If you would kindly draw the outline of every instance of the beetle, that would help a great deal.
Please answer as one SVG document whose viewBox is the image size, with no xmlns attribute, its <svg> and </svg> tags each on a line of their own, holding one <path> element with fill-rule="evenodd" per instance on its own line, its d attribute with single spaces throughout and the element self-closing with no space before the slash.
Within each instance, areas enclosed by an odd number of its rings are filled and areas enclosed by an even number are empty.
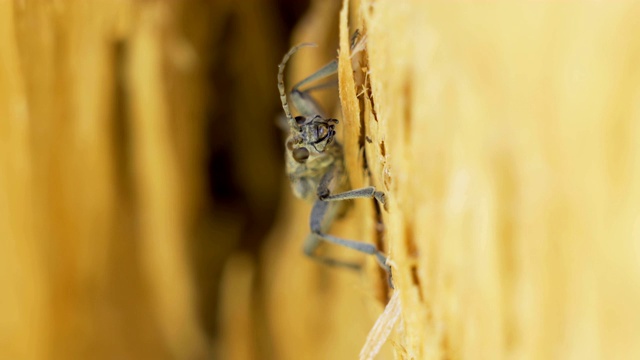
<svg viewBox="0 0 640 360">
<path fill-rule="evenodd" d="M 303 250 L 306 255 L 315 260 L 328 265 L 359 269 L 361 265 L 317 254 L 316 250 L 323 241 L 343 246 L 375 257 L 380 266 L 389 274 L 389 281 L 391 285 L 391 271 L 386 258 L 374 245 L 341 238 L 327 233 L 335 219 L 345 212 L 349 200 L 360 198 L 375 198 L 381 205 L 385 205 L 385 194 L 371 186 L 351 190 L 345 166 L 343 147 L 335 138 L 338 120 L 327 117 L 309 92 L 326 85 L 308 86 L 310 84 L 336 74 L 338 70 L 338 62 L 336 58 L 295 85 L 287 97 L 284 81 L 284 69 L 289 60 L 300 48 L 316 46 L 312 43 L 302 43 L 291 48 L 284 56 L 280 64 L 277 78 L 281 104 L 286 117 L 289 134 L 286 140 L 286 170 L 295 196 L 313 203 L 310 219 L 310 233 L 303 244 Z M 288 102 L 289 98 L 300 115 L 293 117 Z M 352 40 L 352 50 L 357 36 L 357 31 Z"/>
</svg>

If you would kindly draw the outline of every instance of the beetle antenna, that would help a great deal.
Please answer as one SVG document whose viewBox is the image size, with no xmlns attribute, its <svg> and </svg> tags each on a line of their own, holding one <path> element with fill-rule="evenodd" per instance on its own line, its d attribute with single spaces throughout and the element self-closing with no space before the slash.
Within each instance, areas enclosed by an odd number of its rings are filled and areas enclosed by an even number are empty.
<svg viewBox="0 0 640 360">
<path fill-rule="evenodd" d="M 281 62 L 278 66 L 279 70 L 277 80 L 278 78 L 278 87 L 280 95 L 282 106 L 288 121 L 291 128 L 295 128 L 297 125 L 291 114 L 288 103 L 285 89 L 284 80 L 284 72 L 285 66 L 291 56 L 295 53 L 301 48 L 306 47 L 314 47 L 318 46 L 314 43 L 302 43 L 291 48 L 284 56 Z"/>
</svg>

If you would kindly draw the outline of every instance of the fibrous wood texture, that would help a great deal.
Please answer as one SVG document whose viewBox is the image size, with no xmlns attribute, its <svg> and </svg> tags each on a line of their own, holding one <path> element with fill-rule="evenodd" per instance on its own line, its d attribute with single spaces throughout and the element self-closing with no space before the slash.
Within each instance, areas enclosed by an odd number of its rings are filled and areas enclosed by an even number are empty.
<svg viewBox="0 0 640 360">
<path fill-rule="evenodd" d="M 640 54 L 639 6 L 632 4 L 456 4 L 377 0 L 346 3 L 340 18 L 340 98 L 342 106 L 341 128 L 353 187 L 372 184 L 388 193 L 388 209 L 380 211 L 384 232 L 378 235 L 373 202 L 357 201 L 351 213 L 333 232 L 349 238 L 380 243 L 390 256 L 402 310 L 391 344 L 396 358 L 421 359 L 458 358 L 488 359 L 507 358 L 634 358 L 640 355 L 640 310 L 640 263 L 637 224 L 640 207 L 640 111 L 640 75 L 637 64 Z M 288 255 L 278 262 L 271 313 L 279 358 L 354 358 L 364 339 L 363 327 L 370 327 L 387 299 L 382 275 L 372 263 L 364 277 L 315 268 Z M 284 217 L 280 236 L 302 239 L 307 228 L 293 221 L 301 210 L 294 206 Z M 366 36 L 366 50 L 359 59 L 349 60 L 348 37 L 356 27 Z"/>
<path fill-rule="evenodd" d="M 636 68 L 640 49 L 638 22 L 633 20 L 640 9 L 636 4 L 545 4 L 453 5 L 377 1 L 362 8 L 367 31 L 371 92 L 379 127 L 373 142 L 386 147 L 386 166 L 379 176 L 389 172 L 391 201 L 385 222 L 391 257 L 398 266 L 396 278 L 403 305 L 404 330 L 400 336 L 405 356 L 420 358 L 632 358 L 638 356 L 639 295 L 638 213 L 640 141 L 638 137 L 640 74 Z"/>
<path fill-rule="evenodd" d="M 202 18 L 212 19 L 205 6 L 159 2 L 94 1 L 4 1 L 0 2 L 0 227 L 0 359 L 201 358 L 208 352 L 195 307 L 193 281 L 186 251 L 191 224 L 202 200 L 202 121 L 197 121 L 204 111 L 203 65 L 209 55 L 205 49 L 207 34 L 182 22 L 188 18 L 200 25 Z"/>
</svg>

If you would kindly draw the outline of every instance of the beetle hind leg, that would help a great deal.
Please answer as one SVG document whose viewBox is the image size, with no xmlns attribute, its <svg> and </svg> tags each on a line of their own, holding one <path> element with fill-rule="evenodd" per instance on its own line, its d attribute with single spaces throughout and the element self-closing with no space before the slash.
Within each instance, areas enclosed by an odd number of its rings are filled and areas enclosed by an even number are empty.
<svg viewBox="0 0 640 360">
<path fill-rule="evenodd" d="M 311 215 L 310 223 L 311 227 L 311 233 L 307 238 L 304 245 L 304 253 L 315 260 L 316 260 L 332 266 L 340 266 L 355 269 L 359 269 L 360 265 L 319 255 L 316 255 L 315 251 L 319 246 L 322 241 L 346 247 L 362 253 L 375 256 L 378 263 L 388 274 L 389 284 L 393 287 L 391 280 L 391 269 L 387 262 L 387 258 L 374 245 L 357 241 L 340 238 L 326 233 L 325 229 L 328 229 L 335 218 L 340 211 L 343 203 L 339 202 L 328 202 L 319 200 L 314 203 Z"/>
</svg>

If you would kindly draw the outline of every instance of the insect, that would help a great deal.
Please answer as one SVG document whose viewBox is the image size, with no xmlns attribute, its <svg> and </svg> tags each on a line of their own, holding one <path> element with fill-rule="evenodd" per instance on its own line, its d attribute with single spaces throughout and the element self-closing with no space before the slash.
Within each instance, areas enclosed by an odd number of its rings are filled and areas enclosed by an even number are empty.
<svg viewBox="0 0 640 360">
<path fill-rule="evenodd" d="M 328 234 L 331 224 L 346 211 L 348 200 L 359 198 L 375 198 L 381 205 L 385 204 L 385 194 L 371 186 L 349 191 L 350 186 L 344 163 L 342 145 L 335 139 L 337 119 L 327 118 L 309 93 L 326 85 L 324 84 L 308 87 L 310 83 L 326 78 L 337 73 L 338 67 L 337 59 L 330 62 L 317 71 L 293 86 L 288 98 L 301 115 L 292 117 L 284 84 L 284 72 L 286 64 L 291 56 L 304 47 L 317 46 L 311 43 L 303 43 L 291 48 L 284 56 L 279 66 L 278 79 L 278 87 L 283 110 L 287 118 L 289 135 L 286 141 L 286 169 L 294 193 L 297 197 L 313 203 L 310 219 L 310 232 L 304 243 L 303 250 L 306 255 L 315 260 L 328 265 L 359 269 L 359 264 L 343 261 L 315 253 L 322 241 L 339 245 L 367 254 L 374 255 L 381 267 L 387 271 L 391 285 L 390 268 L 386 263 L 387 259 L 374 245 L 341 238 Z"/>
</svg>

